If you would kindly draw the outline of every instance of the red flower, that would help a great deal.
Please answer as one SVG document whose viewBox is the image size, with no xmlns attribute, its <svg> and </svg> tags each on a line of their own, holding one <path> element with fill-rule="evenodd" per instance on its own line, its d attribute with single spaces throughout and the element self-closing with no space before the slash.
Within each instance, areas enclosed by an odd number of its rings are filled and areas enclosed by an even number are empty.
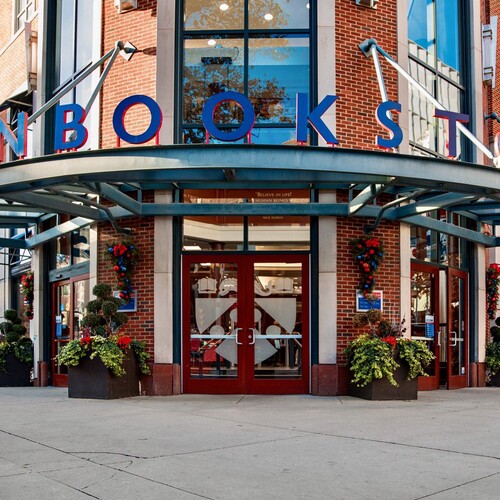
<svg viewBox="0 0 500 500">
<path fill-rule="evenodd" d="M 393 336 L 389 336 L 381 338 L 382 341 L 387 343 L 394 347 L 396 346 L 397 342 L 396 338 Z"/>
<path fill-rule="evenodd" d="M 122 336 L 117 339 L 117 345 L 122 349 L 128 349 L 132 340 L 131 337 L 126 336 Z"/>
<path fill-rule="evenodd" d="M 85 336 L 80 339 L 80 346 L 84 346 L 85 345 L 89 346 L 91 343 L 91 337 L 89 336 Z"/>
</svg>

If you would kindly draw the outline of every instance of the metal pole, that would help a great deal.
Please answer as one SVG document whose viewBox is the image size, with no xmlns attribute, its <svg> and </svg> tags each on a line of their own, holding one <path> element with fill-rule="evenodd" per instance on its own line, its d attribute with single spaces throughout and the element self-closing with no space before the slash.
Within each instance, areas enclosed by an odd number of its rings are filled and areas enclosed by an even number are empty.
<svg viewBox="0 0 500 500">
<path fill-rule="evenodd" d="M 389 100 L 386 89 L 382 71 L 379 58 L 378 59 L 377 45 L 372 45 L 370 50 L 372 55 L 376 72 L 378 82 L 380 90 L 382 101 L 385 102 Z"/>
<path fill-rule="evenodd" d="M 39 117 L 53 106 L 63 97 L 109 58 L 118 54 L 123 47 L 122 42 L 117 42 L 116 47 L 103 56 L 100 60 L 93 64 L 82 73 L 72 82 L 66 87 L 59 92 L 28 118 L 28 125 L 32 124 Z"/>
<path fill-rule="evenodd" d="M 372 52 L 374 47 L 388 62 L 392 66 L 404 77 L 437 108 L 443 110 L 447 109 L 440 103 L 417 81 L 412 77 L 377 44 L 373 44 L 371 47 Z M 457 121 L 457 128 L 483 152 L 489 159 L 493 160 L 494 156 L 490 150 L 478 139 L 461 123 Z"/>
</svg>

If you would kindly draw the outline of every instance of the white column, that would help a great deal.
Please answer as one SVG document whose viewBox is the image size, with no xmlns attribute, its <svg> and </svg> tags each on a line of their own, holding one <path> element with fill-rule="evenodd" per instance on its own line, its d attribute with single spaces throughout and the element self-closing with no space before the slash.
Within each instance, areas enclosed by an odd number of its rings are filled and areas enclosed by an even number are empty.
<svg viewBox="0 0 500 500">
<path fill-rule="evenodd" d="M 156 82 L 156 100 L 163 112 L 163 124 L 160 133 L 160 140 L 161 144 L 173 144 L 174 136 L 174 110 L 175 96 L 174 92 L 175 70 L 175 0 L 157 0 L 157 50 L 156 65 L 157 69 Z"/>
<path fill-rule="evenodd" d="M 317 29 L 318 43 L 317 49 L 318 71 L 318 100 L 320 101 L 327 95 L 335 95 L 336 90 L 335 79 L 335 28 L 334 24 L 335 16 L 335 2 L 331 1 L 319 1 L 317 7 L 317 13 L 318 25 Z M 335 104 L 325 112 L 322 118 L 328 128 L 335 134 L 336 125 L 335 114 Z M 320 145 L 324 145 L 325 141 L 319 136 L 319 141 Z"/>
<path fill-rule="evenodd" d="M 97 275 L 99 250 L 98 243 L 98 233 L 97 224 L 90 226 L 89 231 L 90 258 L 89 267 L 89 282 L 90 300 L 93 300 L 95 298 L 92 294 L 92 290 L 97 283 Z"/>
<path fill-rule="evenodd" d="M 478 362 L 484 362 L 485 360 L 486 337 L 487 323 L 486 306 L 486 254 L 484 246 L 478 244 L 477 248 L 476 271 L 477 281 L 473 287 L 475 287 L 477 311 L 481 312 L 477 316 L 477 324 L 476 326 L 478 334 Z"/>
<path fill-rule="evenodd" d="M 337 245 L 337 217 L 319 217 L 318 240 L 318 250 L 319 254 L 318 265 L 318 280 L 319 284 L 318 305 L 319 322 L 318 326 L 319 346 L 319 364 L 335 364 L 337 360 Z M 321 191 L 319 195 L 319 203 L 336 203 L 336 191 Z"/>
<path fill-rule="evenodd" d="M 172 288 L 173 254 L 173 247 L 172 243 L 173 233 L 172 217 L 164 216 L 155 217 L 154 236 L 154 363 L 173 363 L 173 308 L 172 297 L 174 292 Z M 168 191 L 156 191 L 155 196 L 155 203 L 163 204 L 172 203 L 172 194 Z"/>
<path fill-rule="evenodd" d="M 398 102 L 402 105 L 402 110 L 398 117 L 398 122 L 403 132 L 403 140 L 399 148 L 399 153 L 409 153 L 409 83 L 402 75 L 398 73 Z M 408 56 L 408 33 L 407 10 L 406 2 L 397 2 L 397 26 L 398 62 L 404 70 L 409 71 Z"/>
<path fill-rule="evenodd" d="M 46 294 L 44 289 L 43 268 L 43 247 L 41 246 L 34 249 L 32 256 L 31 268 L 34 275 L 34 316 L 30 323 L 30 336 L 34 344 L 34 377 L 38 378 L 38 363 L 41 359 L 41 353 L 43 353 L 44 336 L 43 323 L 43 317 L 44 303 Z M 44 333 L 50 337 L 50 331 Z"/>
<path fill-rule="evenodd" d="M 410 225 L 401 222 L 400 227 L 400 240 L 399 244 L 400 250 L 400 320 L 405 320 L 405 326 L 407 330 L 405 336 L 410 337 L 411 333 L 410 329 L 411 323 L 411 247 L 410 242 L 411 234 Z"/>
</svg>

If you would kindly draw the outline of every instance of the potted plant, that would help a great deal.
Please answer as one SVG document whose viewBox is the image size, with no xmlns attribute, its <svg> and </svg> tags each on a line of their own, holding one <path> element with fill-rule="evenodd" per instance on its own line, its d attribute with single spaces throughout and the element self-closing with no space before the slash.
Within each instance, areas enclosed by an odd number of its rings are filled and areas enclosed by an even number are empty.
<svg viewBox="0 0 500 500">
<path fill-rule="evenodd" d="M 495 326 L 490 328 L 490 332 L 491 342 L 486 347 L 486 356 L 485 361 L 487 369 L 487 382 L 492 386 L 500 387 L 500 317 L 497 317 L 495 321 Z"/>
<path fill-rule="evenodd" d="M 5 322 L 0 323 L 0 386 L 7 387 L 27 386 L 31 385 L 31 372 L 33 365 L 33 344 L 30 338 L 26 336 L 27 330 L 18 316 L 17 310 L 7 309 L 4 313 Z"/>
<path fill-rule="evenodd" d="M 149 357 L 145 350 L 145 344 L 130 337 L 118 333 L 119 329 L 128 322 L 127 314 L 117 311 L 122 304 L 121 300 L 112 296 L 111 286 L 104 284 L 98 284 L 93 289 L 93 293 L 97 298 L 87 303 L 87 312 L 82 319 L 82 325 L 85 335 L 81 338 L 69 341 L 61 350 L 57 356 L 57 362 L 68 366 L 68 397 L 79 398 L 112 399 L 116 398 L 136 396 L 140 394 L 139 381 L 140 373 L 151 374 L 146 362 Z"/>
<path fill-rule="evenodd" d="M 368 326 L 368 331 L 350 342 L 346 350 L 349 368 L 352 378 L 349 383 L 349 394 L 366 399 L 388 400 L 399 399 L 417 399 L 417 376 L 426 375 L 425 368 L 434 358 L 433 354 L 428 348 L 425 342 L 413 340 L 403 337 L 405 331 L 404 320 L 400 323 L 392 323 L 383 319 L 380 310 L 370 309 L 369 311 L 355 315 L 354 322 L 357 326 Z"/>
</svg>

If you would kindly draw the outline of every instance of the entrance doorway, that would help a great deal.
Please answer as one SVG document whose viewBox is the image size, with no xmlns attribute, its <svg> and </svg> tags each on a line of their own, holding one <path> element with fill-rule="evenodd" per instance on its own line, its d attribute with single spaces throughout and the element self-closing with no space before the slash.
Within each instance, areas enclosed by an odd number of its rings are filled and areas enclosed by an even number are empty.
<svg viewBox="0 0 500 500">
<path fill-rule="evenodd" d="M 56 363 L 55 357 L 63 346 L 71 340 L 81 336 L 81 320 L 85 313 L 85 307 L 89 300 L 89 281 L 87 277 L 79 277 L 57 282 L 52 284 L 52 304 L 51 327 L 51 351 L 52 385 L 62 387 L 67 387 L 68 370 L 66 366 Z"/>
<path fill-rule="evenodd" d="M 411 288 L 412 292 L 411 303 L 412 316 L 411 327 L 411 334 L 413 339 L 426 342 L 436 358 L 434 363 L 427 368 L 428 377 L 419 377 L 419 390 L 431 390 L 443 387 L 450 389 L 468 387 L 468 276 L 466 272 L 454 269 L 422 264 L 413 264 Z"/>
<path fill-rule="evenodd" d="M 193 393 L 280 394 L 297 394 L 309 392 L 309 323 L 308 284 L 309 280 L 308 255 L 232 255 L 216 256 L 212 255 L 186 255 L 183 259 L 183 376 L 184 392 Z"/>
</svg>

